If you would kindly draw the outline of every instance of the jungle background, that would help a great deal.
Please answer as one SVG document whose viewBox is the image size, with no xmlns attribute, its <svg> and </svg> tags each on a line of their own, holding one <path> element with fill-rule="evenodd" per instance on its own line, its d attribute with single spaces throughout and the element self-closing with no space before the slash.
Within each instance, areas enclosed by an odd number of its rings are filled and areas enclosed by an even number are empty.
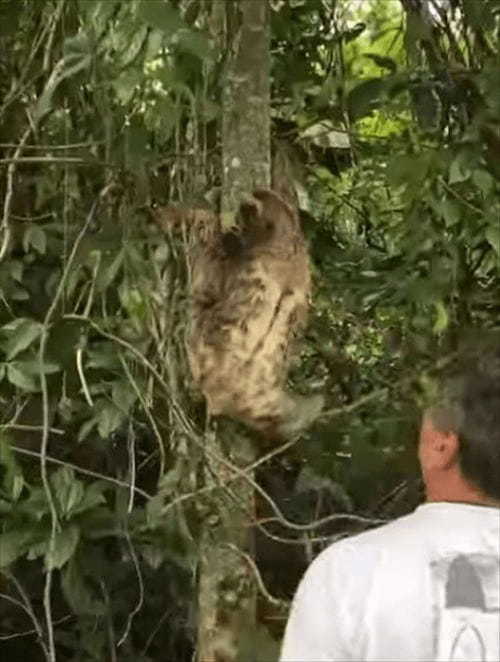
<svg viewBox="0 0 500 662">
<path fill-rule="evenodd" d="M 307 564 L 330 542 L 411 511 L 422 499 L 415 449 L 420 409 L 432 395 L 436 371 L 453 357 L 462 336 L 498 327 L 500 272 L 500 73 L 498 48 L 500 0 L 270 0 L 269 7 L 271 101 L 268 109 L 273 155 L 281 154 L 299 202 L 303 227 L 310 245 L 314 282 L 313 311 L 289 380 L 295 391 L 323 393 L 326 411 L 302 437 L 259 453 L 251 466 L 237 469 L 228 446 L 246 442 L 247 432 L 230 423 L 207 426 L 202 402 L 190 385 L 183 341 L 187 318 L 186 264 L 189 236 L 162 232 L 151 220 L 150 208 L 169 202 L 217 208 L 221 193 L 221 130 L 226 66 L 231 52 L 229 11 L 239 7 L 228 0 L 0 0 L 0 651 L 2 659 L 143 662 L 195 660 L 203 605 L 198 599 L 199 582 L 210 569 L 199 565 L 207 527 L 217 536 L 221 509 L 239 507 L 235 481 L 249 483 L 256 505 L 234 524 L 251 532 L 252 549 L 233 549 L 252 580 L 254 618 L 238 624 L 237 649 L 226 653 L 234 660 L 276 661 L 290 599 Z M 203 475 L 213 434 L 227 440 L 224 472 L 208 484 Z M 238 610 L 238 588 L 217 584 L 217 593 L 231 609 Z"/>
</svg>

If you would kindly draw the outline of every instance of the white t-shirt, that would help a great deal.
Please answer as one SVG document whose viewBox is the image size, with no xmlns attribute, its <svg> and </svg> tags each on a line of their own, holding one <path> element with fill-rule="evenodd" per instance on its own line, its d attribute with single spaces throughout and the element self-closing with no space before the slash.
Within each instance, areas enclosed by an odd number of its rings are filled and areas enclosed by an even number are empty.
<svg viewBox="0 0 500 662">
<path fill-rule="evenodd" d="M 375 529 L 333 544 L 321 553 L 310 566 L 300 584 L 293 602 L 282 648 L 281 662 L 327 662 L 343 660 L 370 661 L 441 661 L 500 662 L 500 509 L 470 504 L 436 502 L 421 505 L 411 514 Z"/>
</svg>

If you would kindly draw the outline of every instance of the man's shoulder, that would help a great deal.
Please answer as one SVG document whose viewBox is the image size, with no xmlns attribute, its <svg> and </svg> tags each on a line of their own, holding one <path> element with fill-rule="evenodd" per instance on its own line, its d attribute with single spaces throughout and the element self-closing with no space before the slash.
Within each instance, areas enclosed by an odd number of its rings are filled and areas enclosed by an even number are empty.
<svg viewBox="0 0 500 662">
<path fill-rule="evenodd" d="M 400 548 L 410 548 L 421 539 L 421 520 L 419 513 L 415 511 L 407 515 L 398 518 L 369 530 L 332 543 L 319 556 L 325 563 L 329 559 L 334 557 L 338 558 L 343 557 L 347 558 L 354 556 L 377 557 L 381 551 Z"/>
</svg>

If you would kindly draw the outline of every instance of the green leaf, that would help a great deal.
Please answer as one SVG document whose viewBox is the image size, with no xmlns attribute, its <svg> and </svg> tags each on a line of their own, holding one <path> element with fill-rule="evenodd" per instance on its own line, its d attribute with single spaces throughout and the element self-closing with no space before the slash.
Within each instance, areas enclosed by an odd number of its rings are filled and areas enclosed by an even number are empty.
<svg viewBox="0 0 500 662">
<path fill-rule="evenodd" d="M 0 534 L 0 568 L 6 568 L 19 558 L 25 554 L 27 547 L 27 541 L 29 538 L 27 531 L 17 530 L 15 531 L 11 531 Z"/>
<path fill-rule="evenodd" d="M 202 33 L 187 29 L 182 31 L 178 34 L 177 43 L 179 50 L 188 52 L 205 61 L 210 57 L 211 51 L 209 43 L 206 37 Z"/>
<path fill-rule="evenodd" d="M 124 257 L 124 251 L 120 250 L 112 262 L 105 268 L 100 273 L 96 280 L 96 291 L 101 292 L 108 288 L 115 279 L 123 263 Z"/>
<path fill-rule="evenodd" d="M 27 375 L 34 376 L 38 376 L 41 374 L 54 374 L 60 371 L 62 369 L 58 364 L 50 362 L 44 362 L 42 365 L 42 369 L 40 369 L 40 364 L 38 359 L 32 359 L 34 360 L 17 361 L 10 363 Z"/>
<path fill-rule="evenodd" d="M 104 439 L 108 438 L 115 430 L 119 428 L 122 423 L 125 419 L 123 412 L 113 404 L 109 403 L 104 406 L 96 417 L 97 421 L 99 435 Z"/>
<path fill-rule="evenodd" d="M 460 204 L 454 200 L 450 199 L 444 199 L 440 205 L 440 210 L 443 217 L 445 221 L 447 227 L 451 227 L 457 223 L 461 220 L 461 215 L 462 210 Z"/>
<path fill-rule="evenodd" d="M 43 255 L 46 253 L 47 240 L 45 232 L 38 225 L 32 224 L 27 227 L 23 237 L 23 248 L 26 253 L 29 252 L 30 247 L 33 246 L 37 252 Z"/>
<path fill-rule="evenodd" d="M 45 562 L 47 569 L 59 569 L 63 567 L 75 553 L 80 537 L 80 530 L 78 526 L 74 525 L 68 525 L 55 534 L 54 543 L 51 550 L 49 543 L 45 558 Z"/>
<path fill-rule="evenodd" d="M 351 90 L 348 96 L 347 101 L 349 116 L 354 120 L 359 119 L 369 114 L 376 109 L 386 88 L 385 81 L 378 78 L 365 81 Z"/>
<path fill-rule="evenodd" d="M 375 53 L 363 53 L 364 57 L 371 59 L 376 65 L 389 71 L 392 73 L 396 73 L 397 69 L 397 65 L 395 61 L 390 57 L 386 56 L 382 56 Z"/>
<path fill-rule="evenodd" d="M 33 320 L 26 318 L 18 318 L 2 327 L 2 332 L 8 335 L 8 339 L 5 345 L 5 351 L 9 361 L 18 354 L 26 349 L 41 335 L 43 328 L 42 324 Z"/>
<path fill-rule="evenodd" d="M 449 317 L 446 309 L 442 301 L 435 302 L 436 316 L 435 321 L 433 327 L 433 333 L 437 335 L 442 333 L 448 327 L 449 321 Z"/>
<path fill-rule="evenodd" d="M 24 391 L 29 392 L 35 392 L 39 390 L 39 386 L 38 385 L 31 375 L 27 374 L 13 364 L 7 364 L 7 377 L 10 383 Z"/>
<path fill-rule="evenodd" d="M 421 184 L 426 177 L 429 169 L 432 157 L 432 152 L 425 152 L 419 155 L 399 155 L 392 159 L 388 165 L 387 170 L 387 178 L 391 185 L 396 187 L 406 185 L 417 187 Z"/>
<path fill-rule="evenodd" d="M 23 490 L 25 485 L 22 471 L 20 466 L 16 461 L 14 452 L 12 450 L 8 436 L 0 431 L 0 467 L 4 468 L 2 484 L 5 492 L 14 503 L 18 500 Z"/>
<path fill-rule="evenodd" d="M 87 438 L 93 428 L 97 426 L 97 418 L 91 418 L 82 425 L 78 433 L 78 441 L 81 442 Z"/>
<path fill-rule="evenodd" d="M 475 169 L 472 173 L 472 180 L 474 184 L 478 187 L 485 196 L 489 194 L 493 190 L 494 184 L 494 180 L 492 176 L 485 170 L 481 169 Z"/>
<path fill-rule="evenodd" d="M 119 381 L 112 384 L 112 399 L 114 403 L 123 413 L 128 414 L 137 400 L 137 395 L 134 389 L 128 382 L 123 381 Z"/>
<path fill-rule="evenodd" d="M 68 517 L 72 510 L 80 504 L 84 496 L 84 487 L 82 482 L 75 478 L 74 471 L 67 467 L 62 467 L 52 474 L 50 481 L 53 487 L 58 506 L 58 510 L 62 517 Z"/>
<path fill-rule="evenodd" d="M 466 180 L 470 177 L 470 171 L 468 167 L 464 161 L 464 155 L 460 152 L 451 164 L 449 171 L 449 184 L 453 184 L 462 182 Z"/>
<path fill-rule="evenodd" d="M 488 227 L 485 232 L 485 236 L 487 240 L 496 253 L 500 256 L 500 220 L 495 223 L 495 224 Z"/>
<path fill-rule="evenodd" d="M 79 565 L 75 557 L 73 557 L 62 571 L 61 576 L 61 586 L 64 597 L 71 609 L 76 614 L 88 614 L 94 617 L 104 613 L 103 605 L 93 598 L 92 593 L 86 582 Z"/>
<path fill-rule="evenodd" d="M 153 28 L 160 30 L 169 37 L 184 26 L 184 24 L 178 11 L 171 5 L 161 0 L 142 0 L 138 6 L 138 15 Z"/>
<path fill-rule="evenodd" d="M 105 489 L 109 489 L 109 485 L 103 481 L 96 481 L 88 486 L 82 498 L 76 506 L 72 510 L 70 514 L 73 516 L 92 509 L 106 502 L 104 494 Z"/>
</svg>

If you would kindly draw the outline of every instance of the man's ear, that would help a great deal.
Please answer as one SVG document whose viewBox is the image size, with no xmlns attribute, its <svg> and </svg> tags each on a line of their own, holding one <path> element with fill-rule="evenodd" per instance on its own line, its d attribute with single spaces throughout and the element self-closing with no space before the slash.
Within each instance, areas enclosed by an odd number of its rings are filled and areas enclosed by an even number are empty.
<svg viewBox="0 0 500 662">
<path fill-rule="evenodd" d="M 432 440 L 433 451 L 437 460 L 443 469 L 449 468 L 458 462 L 459 452 L 459 441 L 457 433 L 453 431 L 448 431 L 436 430 L 436 433 Z"/>
</svg>

